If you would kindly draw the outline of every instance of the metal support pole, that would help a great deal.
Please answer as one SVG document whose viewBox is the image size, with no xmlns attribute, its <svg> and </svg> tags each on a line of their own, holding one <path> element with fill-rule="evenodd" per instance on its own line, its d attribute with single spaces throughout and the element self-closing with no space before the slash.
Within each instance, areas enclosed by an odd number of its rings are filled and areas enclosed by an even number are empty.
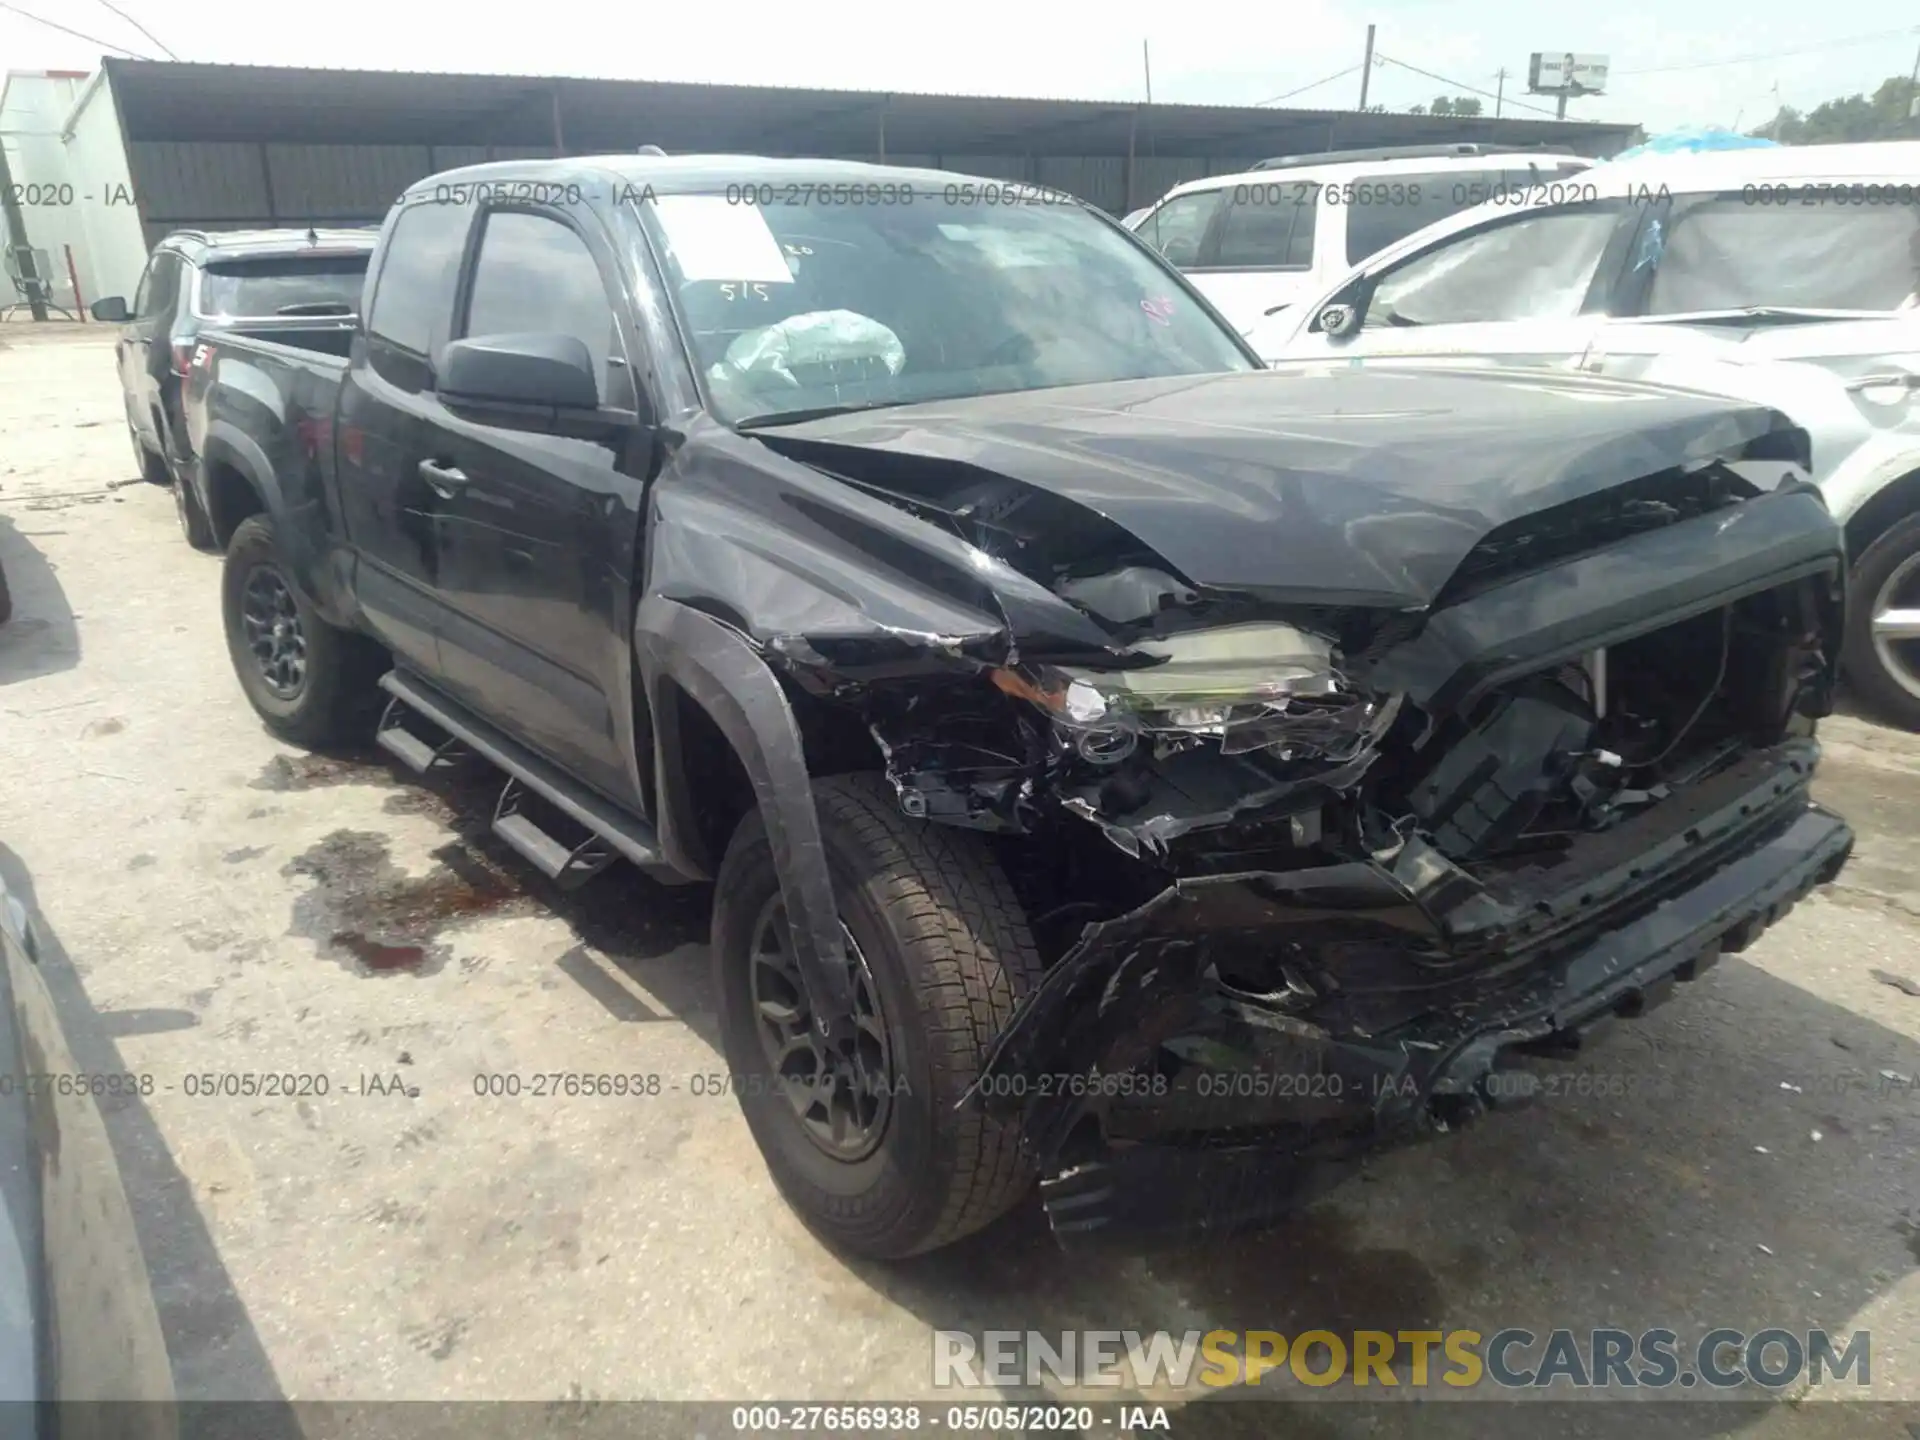
<svg viewBox="0 0 1920 1440">
<path fill-rule="evenodd" d="M 45 322 L 49 319 L 45 297 L 45 277 L 39 277 L 34 267 L 32 246 L 26 231 L 22 212 L 5 151 L 4 138 L 0 138 L 0 214 L 4 215 L 8 248 L 16 259 L 16 267 L 22 277 L 33 276 L 31 281 L 23 279 L 30 312 L 34 321 Z"/>
<path fill-rule="evenodd" d="M 1376 26 L 1370 23 L 1367 27 L 1362 79 L 1359 100 L 1359 109 L 1363 112 L 1367 109 L 1370 79 L 1373 62 Z"/>
<path fill-rule="evenodd" d="M 1135 147 L 1138 117 L 1137 106 L 1130 115 L 1127 151 L 1124 178 L 1124 203 L 1123 214 L 1130 213 L 1136 207 L 1135 196 Z"/>
</svg>

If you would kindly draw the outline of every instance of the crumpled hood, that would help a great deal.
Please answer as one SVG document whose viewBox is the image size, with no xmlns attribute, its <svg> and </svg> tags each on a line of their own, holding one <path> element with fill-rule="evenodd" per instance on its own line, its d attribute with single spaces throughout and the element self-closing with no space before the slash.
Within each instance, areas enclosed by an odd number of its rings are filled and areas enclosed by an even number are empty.
<svg viewBox="0 0 1920 1440">
<path fill-rule="evenodd" d="M 775 448 L 832 470 L 835 452 L 850 449 L 938 461 L 976 478 L 1005 477 L 1067 499 L 1109 518 L 1201 586 L 1252 592 L 1279 602 L 1420 607 L 1431 602 L 1477 542 L 1504 523 L 1677 465 L 1758 450 L 1795 455 L 1805 440 L 1779 412 L 1745 402 L 1577 375 L 1517 370 L 1436 371 L 1314 362 L 1249 373 L 1122 382 L 919 404 L 831 417 L 756 432 Z"/>
</svg>

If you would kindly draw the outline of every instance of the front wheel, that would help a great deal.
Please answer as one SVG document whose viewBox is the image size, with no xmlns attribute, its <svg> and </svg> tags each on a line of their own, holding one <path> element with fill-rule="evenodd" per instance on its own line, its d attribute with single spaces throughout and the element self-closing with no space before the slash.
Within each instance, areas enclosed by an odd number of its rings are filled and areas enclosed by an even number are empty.
<svg viewBox="0 0 1920 1440">
<path fill-rule="evenodd" d="M 378 676 L 385 663 L 384 653 L 367 638 L 331 625 L 318 615 L 291 579 L 276 545 L 273 524 L 266 515 L 253 515 L 238 525 L 229 544 L 222 577 L 223 620 L 232 664 L 246 696 L 268 728 L 283 739 L 312 748 L 367 739 L 379 710 Z"/>
<path fill-rule="evenodd" d="M 810 1228 L 848 1253 L 893 1259 L 940 1247 L 984 1226 L 1017 1203 L 1033 1183 L 1017 1126 L 957 1104 L 977 1078 L 988 1046 L 1042 976 L 1038 952 L 1011 886 L 977 836 L 904 817 L 881 776 L 823 778 L 813 785 L 822 836 L 835 886 L 855 997 L 855 1039 L 829 1054 L 813 1033 L 813 1003 L 794 959 L 771 846 L 757 811 L 740 823 L 717 878 L 712 951 L 724 1055 L 746 1121 L 782 1194 Z"/>
<path fill-rule="evenodd" d="M 1872 707 L 1905 729 L 1920 730 L 1920 514 L 1902 520 L 1870 545 L 1854 566 L 1848 602 L 1848 621 L 1843 663 L 1848 680 Z"/>
</svg>

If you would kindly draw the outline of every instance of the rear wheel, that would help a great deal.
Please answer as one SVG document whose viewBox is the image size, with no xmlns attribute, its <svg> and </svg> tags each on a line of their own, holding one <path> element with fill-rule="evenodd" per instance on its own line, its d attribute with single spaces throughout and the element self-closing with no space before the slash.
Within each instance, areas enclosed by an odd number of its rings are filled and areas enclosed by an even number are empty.
<svg viewBox="0 0 1920 1440">
<path fill-rule="evenodd" d="M 1017 1203 L 1033 1182 L 1016 1127 L 957 1104 L 977 1077 L 989 1043 L 1041 979 L 1039 955 L 1009 883 L 977 836 L 906 818 L 879 776 L 824 778 L 813 785 L 823 839 L 838 899 L 855 1001 L 854 1038 L 830 1054 L 813 1032 L 813 1001 L 793 957 L 771 846 L 756 811 L 741 822 L 717 878 L 712 952 L 725 1057 L 746 1119 L 778 1187 L 805 1223 L 832 1244 L 866 1257 L 895 1258 L 937 1248 L 984 1226 Z"/>
<path fill-rule="evenodd" d="M 137 430 L 129 423 L 129 432 L 140 477 L 152 484 L 165 486 L 172 484 L 172 477 L 162 456 L 148 446 Z"/>
<path fill-rule="evenodd" d="M 202 551 L 215 551 L 218 547 L 210 520 L 201 506 L 190 478 L 183 475 L 175 481 L 173 488 L 178 521 L 186 540 L 192 548 Z"/>
<path fill-rule="evenodd" d="M 1844 666 L 1849 681 L 1868 703 L 1887 718 L 1911 730 L 1920 730 L 1920 514 L 1899 522 L 1868 547 L 1855 564 L 1850 588 Z"/>
<path fill-rule="evenodd" d="M 263 514 L 243 520 L 229 543 L 222 581 L 223 618 L 232 662 L 244 692 L 268 728 L 284 739 L 312 748 L 363 739 L 370 734 L 379 709 L 378 677 L 386 662 L 383 652 L 364 636 L 334 627 L 321 618 L 295 586 L 276 547 L 272 522 Z"/>
<path fill-rule="evenodd" d="M 3 569 L 0 569 L 0 625 L 11 619 L 12 607 L 10 592 Z"/>
</svg>

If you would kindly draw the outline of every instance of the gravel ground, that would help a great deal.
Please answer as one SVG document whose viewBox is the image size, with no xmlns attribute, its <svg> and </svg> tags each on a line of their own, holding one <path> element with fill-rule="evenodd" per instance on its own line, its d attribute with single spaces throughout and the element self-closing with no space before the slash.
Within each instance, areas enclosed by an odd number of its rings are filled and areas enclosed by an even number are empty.
<svg viewBox="0 0 1920 1440">
<path fill-rule="evenodd" d="M 845 1262 L 813 1241 L 775 1196 L 732 1100 L 694 1094 L 693 1076 L 720 1069 L 705 959 L 706 895 L 618 871 L 562 896 L 489 838 L 484 786 L 404 780 L 376 758 L 291 752 L 260 729 L 232 679 L 216 613 L 219 562 L 185 547 L 167 492 L 136 480 L 105 331 L 99 327 L 0 327 L 0 554 L 17 612 L 0 634 L 0 866 L 39 903 L 81 1058 L 156 1078 L 153 1095 L 109 1110 L 183 1396 L 303 1399 L 934 1399 L 929 1333 L 935 1328 L 1581 1328 L 1870 1328 L 1874 1400 L 1920 1400 L 1920 883 L 1920 739 L 1846 714 L 1827 723 L 1820 791 L 1860 832 L 1851 868 L 1758 944 L 1555 1073 L 1568 1091 L 1434 1145 L 1390 1156 L 1278 1233 L 1090 1259 L 1059 1252 L 1032 1206 L 954 1250 L 891 1268 Z M 1523 1403 L 1420 1406 L 1420 1434 L 1905 1434 L 1916 1413 L 1896 1405 L 1704 1404 L 1570 1405 L 1550 1427 Z M 1315 1403 L 1190 1405 L 1188 1433 L 1379 1434 L 1398 1409 L 1289 1384 L 1262 1395 Z M 659 1074 L 663 1091 L 650 1099 L 480 1098 L 476 1075 L 555 1070 Z M 266 1071 L 327 1076 L 330 1093 L 281 1100 L 188 1095 L 188 1077 Z"/>
</svg>

